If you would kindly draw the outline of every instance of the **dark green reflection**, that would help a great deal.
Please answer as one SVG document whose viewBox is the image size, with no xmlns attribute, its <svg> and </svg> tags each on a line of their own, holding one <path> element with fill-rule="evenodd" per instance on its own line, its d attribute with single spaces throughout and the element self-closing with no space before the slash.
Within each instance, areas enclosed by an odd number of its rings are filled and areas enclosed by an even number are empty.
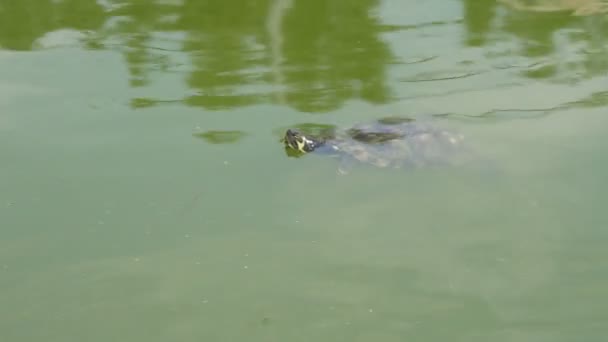
<svg viewBox="0 0 608 342">
<path fill-rule="evenodd" d="M 52 32 L 68 29 L 83 33 L 81 44 L 83 48 L 115 50 L 122 55 L 128 74 L 125 78 L 132 88 L 145 88 L 173 77 L 188 88 L 166 97 L 139 93 L 131 103 L 134 108 L 145 108 L 164 103 L 177 103 L 210 110 L 226 110 L 264 103 L 275 103 L 305 112 L 324 112 L 334 110 L 353 98 L 377 104 L 391 102 L 394 93 L 387 79 L 388 67 L 397 60 L 381 35 L 391 29 L 422 30 L 435 22 L 421 22 L 420 26 L 385 22 L 376 14 L 381 2 L 377 0 L 249 0 L 206 0 L 160 1 L 146 0 L 64 0 L 0 0 L 0 48 L 15 50 L 31 50 L 38 39 Z M 544 80 L 575 81 L 600 75 L 608 70 L 606 3 L 600 0 L 570 1 L 531 0 L 462 0 L 465 33 L 463 45 L 488 48 L 487 58 L 528 59 L 523 65 L 541 60 L 542 65 L 520 71 L 523 77 Z M 402 42 L 409 45 L 415 50 L 416 42 Z M 571 59 L 564 61 L 564 53 Z M 424 70 L 433 75 L 435 70 Z"/>
<path fill-rule="evenodd" d="M 562 1 L 548 0 L 501 0 L 497 1 L 487 0 L 462 0 L 466 30 L 465 44 L 471 46 L 485 46 L 493 48 L 497 47 L 503 51 L 493 50 L 489 57 L 510 59 L 521 57 L 540 62 L 529 68 L 524 68 L 519 74 L 527 78 L 570 82 L 600 75 L 608 70 L 608 53 L 606 49 L 608 33 L 608 23 L 605 19 L 605 15 L 608 11 L 608 3 L 602 0 L 566 0 Z M 505 42 L 510 46 L 515 42 L 516 50 L 502 47 Z M 501 11 L 496 10 L 499 6 Z"/>
<path fill-rule="evenodd" d="M 371 16 L 371 12 L 378 4 L 378 0 L 340 1 L 297 1 L 285 21 L 285 54 L 287 71 L 285 76 L 289 87 L 288 102 L 300 110 L 310 112 L 331 110 L 338 107 L 347 100 L 353 98 L 360 98 L 373 103 L 386 103 L 389 99 L 389 89 L 384 75 L 387 63 L 392 59 L 391 52 L 384 42 L 379 39 L 379 34 L 383 29 L 378 19 Z"/>
<path fill-rule="evenodd" d="M 244 131 L 231 130 L 227 130 L 223 131 L 219 130 L 211 130 L 206 132 L 196 133 L 195 132 L 194 136 L 202 139 L 209 143 L 214 144 L 226 144 L 235 143 L 239 141 L 247 135 Z"/>
<path fill-rule="evenodd" d="M 151 98 L 132 98 L 130 102 L 130 104 L 131 108 L 136 109 L 140 109 L 155 106 L 163 103 L 168 104 L 182 102 L 182 100 L 159 100 Z"/>
<path fill-rule="evenodd" d="M 603 92 L 599 92 L 593 93 L 589 96 L 577 101 L 566 104 L 565 107 L 569 108 L 572 107 L 579 107 L 590 108 L 608 106 L 608 90 Z"/>
<path fill-rule="evenodd" d="M 377 4 L 376 0 L 334 1 L 330 4 L 323 0 L 296 2 L 276 0 L 268 1 L 238 2 L 231 6 L 222 1 L 195 2 L 186 1 L 178 29 L 189 32 L 184 48 L 192 54 L 193 70 L 187 77 L 187 84 L 201 95 L 189 97 L 185 103 L 210 109 L 224 109 L 264 102 L 277 101 L 306 112 L 320 112 L 337 108 L 347 100 L 355 98 L 381 103 L 389 100 L 384 70 L 391 57 L 390 50 L 378 37 L 385 28 L 371 16 L 371 12 Z M 275 88 L 271 95 L 259 90 L 262 86 Z M 244 87 L 251 88 L 253 92 L 238 91 Z"/>
<path fill-rule="evenodd" d="M 486 43 L 487 36 L 491 29 L 491 24 L 494 17 L 494 13 L 496 5 L 496 0 L 463 0 L 464 13 L 465 19 L 464 23 L 466 28 L 466 44 L 472 46 L 480 46 Z"/>
<path fill-rule="evenodd" d="M 50 32 L 62 29 L 71 29 L 83 31 L 100 29 L 108 18 L 96 0 L 67 0 L 63 1 L 43 0 L 2 0 L 0 4 L 0 48 L 15 50 L 32 50 L 35 41 Z"/>
<path fill-rule="evenodd" d="M 385 73 L 386 66 L 393 59 L 389 47 L 379 37 L 387 28 L 373 14 L 379 0 L 309 0 L 305 1 L 277 0 L 226 1 L 222 0 L 169 2 L 161 3 L 151 0 L 124 0 L 100 2 L 95 0 L 37 1 L 1 1 L 0 18 L 0 46 L 7 49 L 30 50 L 34 41 L 47 33 L 66 28 L 87 32 L 88 39 L 81 45 L 87 48 L 118 50 L 124 57 L 131 87 L 144 87 L 150 85 L 158 73 L 173 72 L 177 66 L 188 88 L 195 94 L 179 99 L 186 105 L 215 110 L 222 110 L 262 103 L 277 102 L 306 112 L 321 112 L 335 109 L 350 99 L 360 99 L 375 103 L 386 103 L 390 98 Z M 160 98 L 147 100 L 143 97 L 132 101 L 135 108 L 149 107 L 165 101 Z"/>
</svg>

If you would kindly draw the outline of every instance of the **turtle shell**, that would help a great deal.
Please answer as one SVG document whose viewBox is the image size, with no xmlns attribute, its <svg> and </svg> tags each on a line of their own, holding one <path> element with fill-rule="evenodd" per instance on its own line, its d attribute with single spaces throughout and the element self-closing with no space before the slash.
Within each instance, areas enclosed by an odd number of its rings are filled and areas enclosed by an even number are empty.
<svg viewBox="0 0 608 342">
<path fill-rule="evenodd" d="M 456 154 L 462 147 L 464 138 L 461 134 L 455 133 L 430 124 L 408 120 L 381 119 L 374 122 L 357 125 L 336 136 L 330 143 L 331 148 L 345 157 L 350 158 L 356 161 L 373 165 L 377 167 L 384 167 L 398 168 L 410 166 L 424 166 L 444 164 L 449 163 Z"/>
</svg>

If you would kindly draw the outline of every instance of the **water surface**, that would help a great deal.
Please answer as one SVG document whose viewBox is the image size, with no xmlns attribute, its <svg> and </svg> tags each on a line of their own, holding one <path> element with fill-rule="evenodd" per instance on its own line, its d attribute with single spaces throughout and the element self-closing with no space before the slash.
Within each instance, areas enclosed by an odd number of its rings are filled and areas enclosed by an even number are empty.
<svg viewBox="0 0 608 342">
<path fill-rule="evenodd" d="M 188 1 L 0 1 L 0 340 L 5 341 L 357 341 L 602 341 L 606 335 L 608 269 L 606 196 L 608 104 L 608 16 L 579 6 L 556 12 L 537 0 L 531 8 L 516 7 L 516 1 L 324 1 L 320 0 Z M 337 174 L 338 161 L 320 156 L 287 158 L 279 141 L 284 128 L 307 122 L 342 127 L 395 114 L 427 120 L 463 133 L 475 156 L 470 164 L 454 167 L 389 170 L 360 166 L 346 176 Z"/>
</svg>

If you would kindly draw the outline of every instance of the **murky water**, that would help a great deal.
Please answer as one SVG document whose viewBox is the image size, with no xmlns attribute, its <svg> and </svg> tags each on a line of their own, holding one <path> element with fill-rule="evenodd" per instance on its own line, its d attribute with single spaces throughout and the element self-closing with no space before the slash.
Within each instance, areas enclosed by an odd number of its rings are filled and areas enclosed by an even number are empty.
<svg viewBox="0 0 608 342">
<path fill-rule="evenodd" d="M 608 113 L 608 18 L 603 1 L 397 1 L 254 0 L 250 1 L 4 1 L 0 4 L 0 341 L 6 341 L 446 341 L 603 341 L 606 335 L 608 271 L 606 194 Z M 337 174 L 339 161 L 318 154 L 289 159 L 279 141 L 286 127 L 307 123 L 342 127 L 393 115 L 424 119 L 464 134 L 473 156 L 464 166 L 394 170 L 356 165 L 348 175 Z"/>
</svg>

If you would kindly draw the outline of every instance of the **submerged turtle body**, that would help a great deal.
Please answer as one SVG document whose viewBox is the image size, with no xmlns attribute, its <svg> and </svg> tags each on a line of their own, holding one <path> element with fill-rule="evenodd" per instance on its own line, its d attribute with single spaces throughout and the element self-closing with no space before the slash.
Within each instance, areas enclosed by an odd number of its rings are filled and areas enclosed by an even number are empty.
<svg viewBox="0 0 608 342">
<path fill-rule="evenodd" d="M 328 131 L 318 135 L 307 134 L 296 130 L 288 129 L 283 140 L 288 151 L 301 154 L 310 153 L 327 153 L 342 157 L 342 170 L 354 161 L 364 163 L 383 168 L 400 168 L 410 166 L 424 166 L 444 164 L 450 164 L 457 153 L 462 147 L 463 139 L 462 135 L 445 130 L 427 123 L 421 123 L 405 118 L 384 118 L 373 122 L 360 124 L 343 131 Z"/>
</svg>

